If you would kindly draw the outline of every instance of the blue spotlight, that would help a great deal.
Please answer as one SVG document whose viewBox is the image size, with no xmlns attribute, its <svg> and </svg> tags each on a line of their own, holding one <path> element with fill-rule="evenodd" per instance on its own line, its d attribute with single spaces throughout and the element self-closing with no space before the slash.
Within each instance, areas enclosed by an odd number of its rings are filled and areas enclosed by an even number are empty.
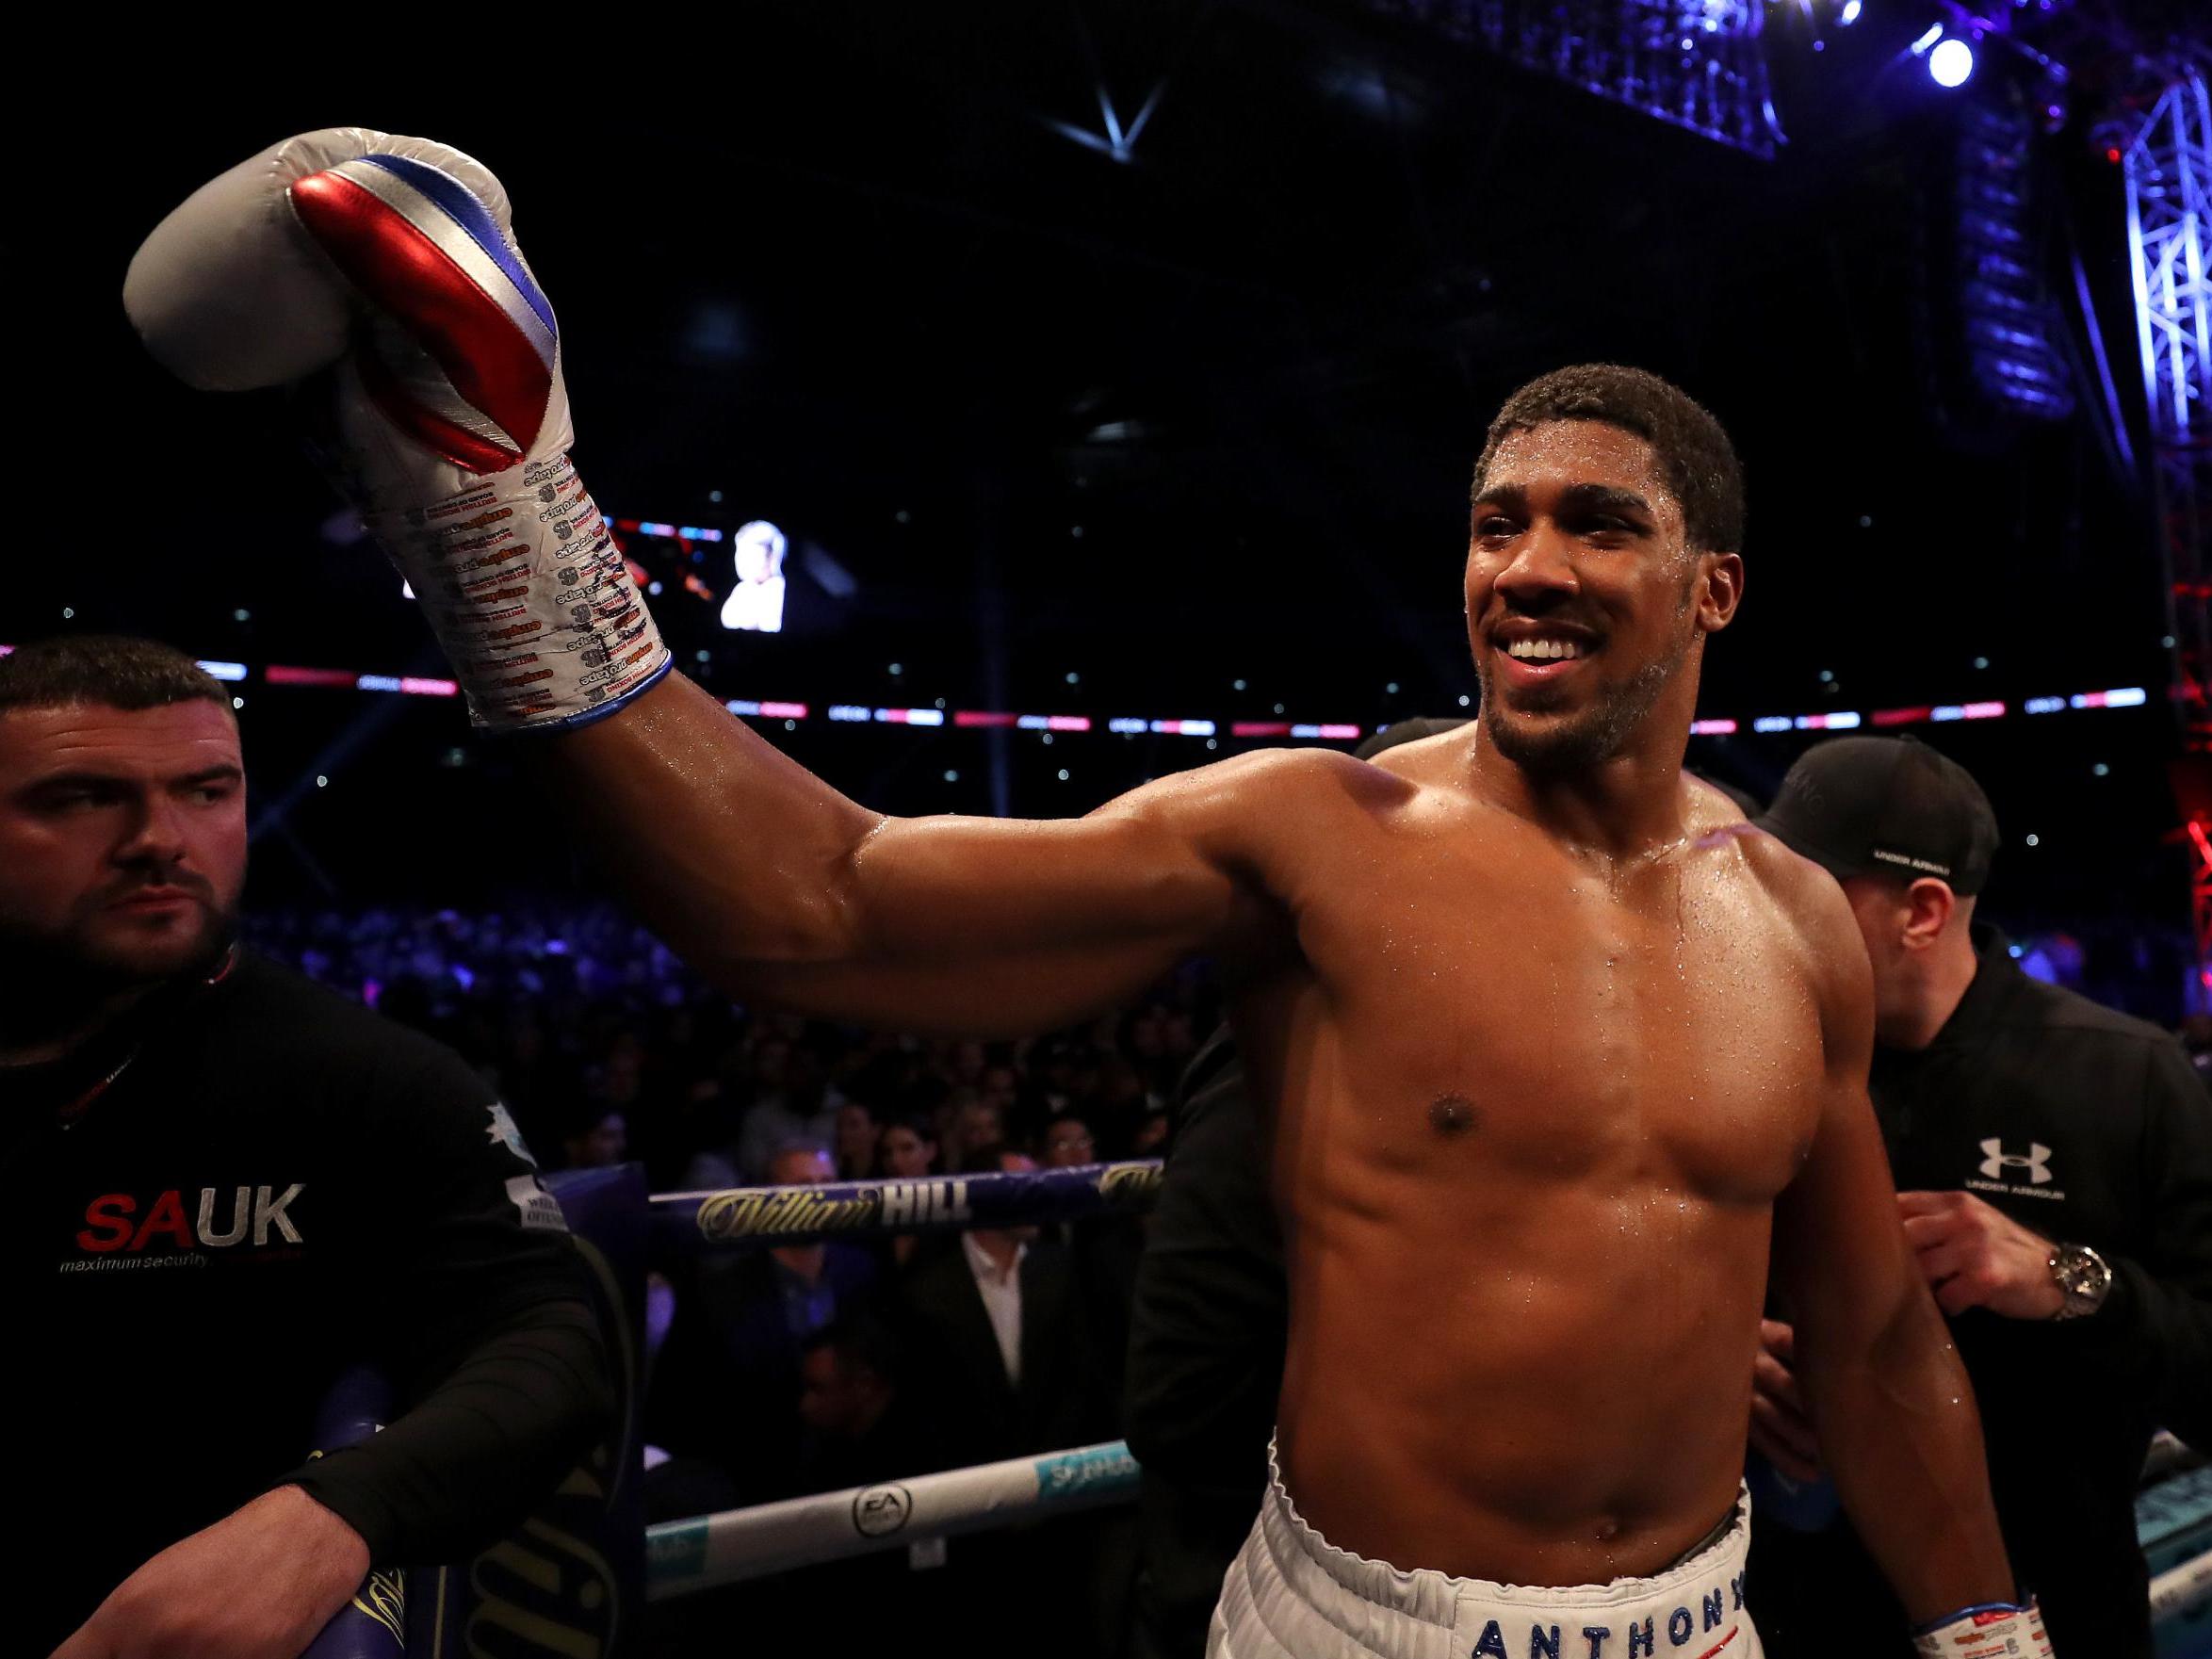
<svg viewBox="0 0 2212 1659">
<path fill-rule="evenodd" d="M 1972 48 L 1963 39 L 1950 38 L 1937 42 L 1927 56 L 1928 72 L 1937 84 L 1947 89 L 1956 89 L 1967 81 L 1975 69 L 1975 57 Z"/>
</svg>

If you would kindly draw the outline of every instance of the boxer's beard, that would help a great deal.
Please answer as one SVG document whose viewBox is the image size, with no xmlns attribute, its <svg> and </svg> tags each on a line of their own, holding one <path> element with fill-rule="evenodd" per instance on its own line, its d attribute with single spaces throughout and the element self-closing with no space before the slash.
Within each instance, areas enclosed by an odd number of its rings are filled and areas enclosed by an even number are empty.
<svg viewBox="0 0 2212 1659">
<path fill-rule="evenodd" d="M 1581 712 L 1563 720 L 1524 721 L 1520 712 L 1505 707 L 1486 675 L 1478 675 L 1483 705 L 1478 716 L 1499 753 L 1525 773 L 1556 778 L 1588 771 L 1619 754 L 1650 714 L 1662 693 L 1683 669 L 1694 635 L 1686 627 L 1664 657 L 1638 669 L 1626 682 L 1604 689 Z"/>
<path fill-rule="evenodd" d="M 195 892 L 198 925 L 185 935 L 154 942 L 106 940 L 94 933 L 89 917 L 114 894 L 101 892 L 59 928 L 38 928 L 0 911 L 0 1048 L 18 1049 L 84 1034 L 104 1021 L 101 1011 L 171 982 L 201 978 L 214 971 L 236 936 L 237 906 L 219 906 L 212 889 L 191 878 L 172 874 L 171 882 Z"/>
</svg>

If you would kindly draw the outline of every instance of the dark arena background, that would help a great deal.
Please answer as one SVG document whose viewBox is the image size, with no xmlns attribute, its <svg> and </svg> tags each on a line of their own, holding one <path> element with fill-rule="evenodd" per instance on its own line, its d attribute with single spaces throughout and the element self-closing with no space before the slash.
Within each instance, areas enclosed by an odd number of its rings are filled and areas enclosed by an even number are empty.
<svg viewBox="0 0 2212 1659">
<path fill-rule="evenodd" d="M 133 122 L 68 158 L 98 201 L 59 273 L 73 384 L 33 452 L 61 451 L 62 498 L 27 498 L 0 642 L 77 631 L 144 633 L 184 647 L 232 684 L 252 777 L 250 937 L 444 1038 L 496 1075 L 544 1163 L 587 1163 L 610 1116 L 658 1192 L 691 1186 L 756 1098 L 848 1098 L 956 1116 L 971 1105 L 1043 1156 L 1047 1125 L 1079 1107 L 1103 1159 L 1156 1153 L 1179 1074 L 1218 1014 L 1202 970 L 1114 1019 L 1033 1048 L 890 1042 L 732 1010 L 626 919 L 541 802 L 513 744 L 476 740 L 416 608 L 351 515 L 302 461 L 283 396 L 191 394 L 145 356 L 117 299 L 138 238 L 203 179 L 287 134 L 347 121 L 443 139 L 496 170 L 560 324 L 579 467 L 615 528 L 683 671 L 855 801 L 893 814 L 1078 815 L 1148 779 L 1272 743 L 1355 744 L 1401 719 L 1476 712 L 1459 596 L 1472 463 L 1503 396 L 1558 365 L 1608 360 L 1658 371 L 1713 409 L 1743 452 L 1750 501 L 1742 615 L 1709 649 L 1691 767 L 1764 802 L 1800 752 L 1837 730 L 1909 732 L 1967 766 L 1992 797 L 2004 837 L 1984 905 L 2030 970 L 2212 1048 L 2212 154 L 2204 13 L 2174 0 L 1261 0 L 1181 3 L 748 4 L 609 51 L 549 19 L 529 73 L 239 76 L 139 66 L 113 89 Z M 780 631 L 724 626 L 740 552 L 771 525 L 785 552 Z M 1102 1531 L 1086 1593 L 1113 1618 L 1114 1538 Z M 708 1640 L 662 1604 L 667 1651 L 761 1651 Z M 736 1495 L 778 1500 L 828 1477 L 801 1470 Z M 2212 1546 L 2212 1497 L 2184 1518 Z"/>
</svg>

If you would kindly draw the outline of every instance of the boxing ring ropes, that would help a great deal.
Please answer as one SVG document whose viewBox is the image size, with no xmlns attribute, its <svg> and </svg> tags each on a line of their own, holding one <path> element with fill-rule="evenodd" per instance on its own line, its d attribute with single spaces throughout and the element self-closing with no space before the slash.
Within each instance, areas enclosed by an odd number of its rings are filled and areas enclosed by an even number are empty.
<svg viewBox="0 0 2212 1659">
<path fill-rule="evenodd" d="M 648 1597 L 655 1602 L 786 1570 L 984 1530 L 1037 1514 L 1069 1512 L 1134 1500 L 1139 1469 L 1124 1442 L 1114 1441 L 809 1496 L 648 1527 Z M 1031 1172 L 657 1195 L 652 1201 L 657 1219 L 704 1246 L 766 1247 L 846 1238 L 1004 1228 L 1137 1212 L 1149 1208 L 1163 1175 L 1160 1160 L 1145 1160 Z"/>
<path fill-rule="evenodd" d="M 696 1253 L 1131 1216 L 1149 1210 L 1163 1178 L 1159 1160 L 1142 1160 L 1050 1170 L 648 1195 L 638 1166 L 559 1174 L 546 1179 L 588 1266 L 619 1388 L 619 1423 L 521 1527 L 467 1563 L 377 1570 L 306 1651 L 311 1659 L 452 1659 L 482 1653 L 503 1659 L 616 1659 L 633 1649 L 644 1602 L 683 1597 L 793 1569 L 976 1532 L 1037 1516 L 1065 1514 L 1134 1501 L 1139 1469 L 1122 1441 L 1078 1447 L 644 1526 L 640 1488 L 643 1467 L 640 1422 L 645 1271 L 675 1265 Z M 366 1365 L 340 1376 L 322 1404 L 313 1436 L 319 1456 L 374 1434 L 395 1407 L 384 1376 Z"/>
<path fill-rule="evenodd" d="M 1163 1177 L 1157 1159 L 1030 1172 L 647 1195 L 636 1165 L 549 1178 L 593 1274 L 623 1395 L 619 1427 L 518 1530 L 465 1564 L 375 1573 L 307 1651 L 312 1659 L 456 1659 L 464 1654 L 617 1659 L 632 1647 L 644 1602 L 672 1600 L 806 1566 L 957 1537 L 1023 1520 L 1131 1502 L 1140 1472 L 1125 1443 L 1115 1440 L 643 1526 L 639 1500 L 642 1464 L 638 1418 L 645 1267 L 681 1261 L 686 1254 L 1135 1215 L 1150 1210 Z M 2212 1653 L 2212 1470 L 2163 1435 L 2145 1470 L 2159 1481 L 2139 1499 L 2161 1659 Z M 376 1373 L 361 1369 L 339 1379 L 318 1418 L 316 1445 L 332 1449 L 371 1434 L 391 1407 L 389 1389 Z"/>
</svg>

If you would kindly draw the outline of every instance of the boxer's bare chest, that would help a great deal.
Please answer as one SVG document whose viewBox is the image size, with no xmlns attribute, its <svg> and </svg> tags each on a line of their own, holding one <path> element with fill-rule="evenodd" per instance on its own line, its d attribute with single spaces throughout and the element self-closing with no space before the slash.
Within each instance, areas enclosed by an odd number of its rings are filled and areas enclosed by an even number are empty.
<svg viewBox="0 0 2212 1659">
<path fill-rule="evenodd" d="M 1588 858 L 1504 812 L 1455 803 L 1376 825 L 1370 845 L 1342 847 L 1334 879 L 1314 885 L 1297 913 L 1306 984 L 1274 1011 L 1286 1062 L 1275 1091 L 1284 1112 L 1329 1131 L 1343 1177 L 1425 1179 L 1463 1167 L 1547 1183 L 1667 1184 L 1722 1204 L 1764 1204 L 1791 1179 L 1812 1134 L 1824 1060 L 1812 969 L 1800 935 L 1745 854 L 1740 828 L 1695 835 L 1622 864 Z"/>
</svg>

